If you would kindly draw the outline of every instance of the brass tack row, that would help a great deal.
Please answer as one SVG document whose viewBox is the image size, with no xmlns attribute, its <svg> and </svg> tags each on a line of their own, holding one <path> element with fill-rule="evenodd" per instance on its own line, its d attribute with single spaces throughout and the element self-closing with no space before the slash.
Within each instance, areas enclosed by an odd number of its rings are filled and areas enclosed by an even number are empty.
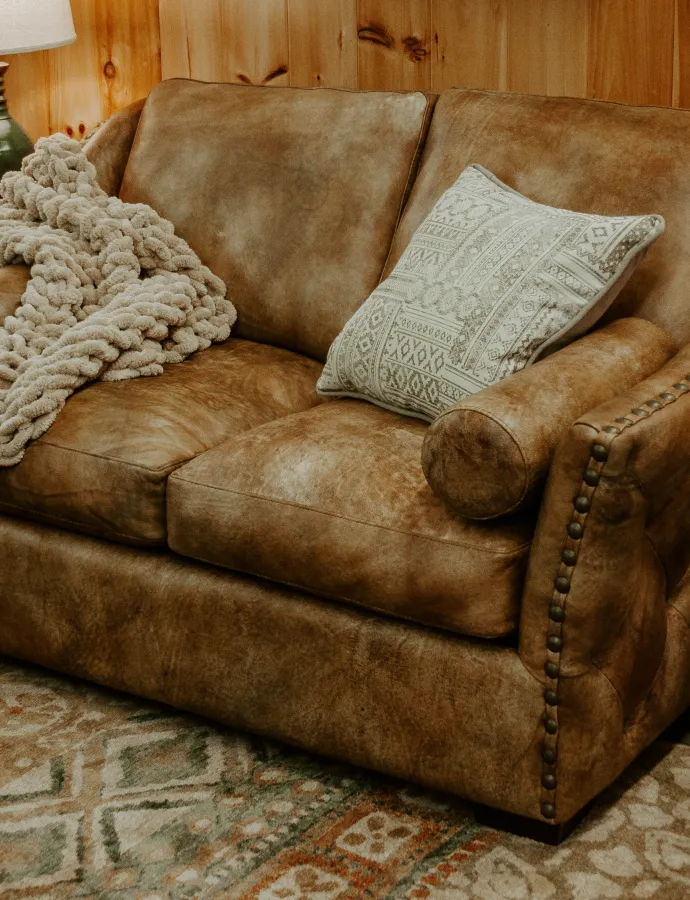
<svg viewBox="0 0 690 900">
<path fill-rule="evenodd" d="M 584 536 L 587 517 L 590 511 L 594 493 L 600 481 L 604 465 L 609 457 L 611 444 L 623 431 L 648 417 L 690 391 L 690 372 L 683 381 L 672 385 L 673 393 L 666 391 L 635 408 L 626 416 L 615 419 L 615 423 L 604 426 L 592 443 L 589 460 L 585 468 L 580 492 L 573 502 L 572 518 L 566 529 L 569 544 L 561 552 L 561 570 L 554 580 L 554 593 L 548 611 L 549 626 L 546 643 L 547 657 L 544 668 L 547 679 L 544 692 L 545 709 L 543 718 L 544 738 L 542 749 L 543 764 L 541 781 L 544 792 L 542 796 L 541 813 L 545 819 L 554 819 L 556 815 L 555 794 L 557 783 L 555 768 L 557 761 L 557 745 L 559 726 L 557 714 L 558 702 L 558 683 L 560 672 L 560 655 L 563 644 L 563 624 L 566 618 L 566 603 L 579 550 L 579 543 Z"/>
</svg>

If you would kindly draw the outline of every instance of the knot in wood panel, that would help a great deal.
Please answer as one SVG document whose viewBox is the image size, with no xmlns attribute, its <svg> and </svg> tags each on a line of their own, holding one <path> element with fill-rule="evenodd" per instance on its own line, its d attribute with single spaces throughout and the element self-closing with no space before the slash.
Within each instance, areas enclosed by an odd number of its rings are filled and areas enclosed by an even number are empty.
<svg viewBox="0 0 690 900">
<path fill-rule="evenodd" d="M 420 38 L 413 36 L 409 36 L 403 40 L 403 45 L 408 58 L 413 62 L 422 62 L 429 52 Z"/>
<path fill-rule="evenodd" d="M 395 45 L 395 39 L 387 32 L 383 26 L 371 24 L 359 28 L 357 34 L 360 41 L 368 41 L 385 47 L 388 49 L 393 49 Z"/>
</svg>

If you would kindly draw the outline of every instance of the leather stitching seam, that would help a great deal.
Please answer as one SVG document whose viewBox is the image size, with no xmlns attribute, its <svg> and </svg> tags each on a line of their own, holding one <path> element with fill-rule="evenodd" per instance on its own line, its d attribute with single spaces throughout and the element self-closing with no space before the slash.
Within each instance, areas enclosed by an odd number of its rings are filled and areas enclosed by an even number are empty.
<svg viewBox="0 0 690 900">
<path fill-rule="evenodd" d="M 669 607 L 674 613 L 678 615 L 685 624 L 690 632 L 690 621 L 673 603 L 669 603 Z"/>
<path fill-rule="evenodd" d="M 403 212 L 411 191 L 411 186 L 412 176 L 421 157 L 422 146 L 426 139 L 430 125 L 430 107 L 432 102 L 430 97 L 426 97 L 426 103 L 420 127 L 416 146 L 414 151 L 401 197 L 399 209 L 394 228 L 392 233 L 388 252 L 381 271 L 381 275 L 385 272 L 392 250 L 399 225 L 402 218 Z M 381 283 L 381 276 L 378 282 Z"/>
</svg>

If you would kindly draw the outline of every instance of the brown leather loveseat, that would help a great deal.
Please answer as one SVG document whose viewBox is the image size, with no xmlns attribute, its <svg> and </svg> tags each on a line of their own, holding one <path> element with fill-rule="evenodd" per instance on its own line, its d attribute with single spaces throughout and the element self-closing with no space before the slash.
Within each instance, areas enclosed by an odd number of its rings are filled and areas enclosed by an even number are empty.
<svg viewBox="0 0 690 900">
<path fill-rule="evenodd" d="M 15 468 L 0 469 L 0 651 L 442 790 L 538 823 L 555 835 L 690 703 L 690 349 L 690 124 L 690 112 L 457 89 L 441 95 L 266 88 L 173 80 L 110 120 L 85 146 L 106 191 L 156 207 L 224 281 L 240 315 L 231 339 L 147 380 L 92 384 L 71 397 L 56 423 Z M 561 207 L 606 214 L 661 213 L 667 227 L 597 330 L 524 372 L 452 408 L 431 426 L 356 400 L 320 401 L 314 389 L 331 341 L 396 260 L 439 196 L 469 163 L 480 163 L 531 199 Z M 0 316 L 15 309 L 29 273 L 26 269 L 0 269 Z"/>
</svg>

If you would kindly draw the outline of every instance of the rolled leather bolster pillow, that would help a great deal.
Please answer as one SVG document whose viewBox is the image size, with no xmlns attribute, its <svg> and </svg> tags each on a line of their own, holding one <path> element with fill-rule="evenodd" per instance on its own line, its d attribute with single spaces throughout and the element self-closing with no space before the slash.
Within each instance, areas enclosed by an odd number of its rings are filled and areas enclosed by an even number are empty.
<svg viewBox="0 0 690 900">
<path fill-rule="evenodd" d="M 588 335 L 530 367 L 453 405 L 442 412 L 429 428 L 423 444 L 422 463 L 429 486 L 451 511 L 471 519 L 493 519 L 524 508 L 536 497 L 546 477 L 552 457 L 559 440 L 577 417 L 647 378 L 665 364 L 675 351 L 674 342 L 667 333 L 648 321 L 630 318 L 618 320 Z"/>
</svg>

